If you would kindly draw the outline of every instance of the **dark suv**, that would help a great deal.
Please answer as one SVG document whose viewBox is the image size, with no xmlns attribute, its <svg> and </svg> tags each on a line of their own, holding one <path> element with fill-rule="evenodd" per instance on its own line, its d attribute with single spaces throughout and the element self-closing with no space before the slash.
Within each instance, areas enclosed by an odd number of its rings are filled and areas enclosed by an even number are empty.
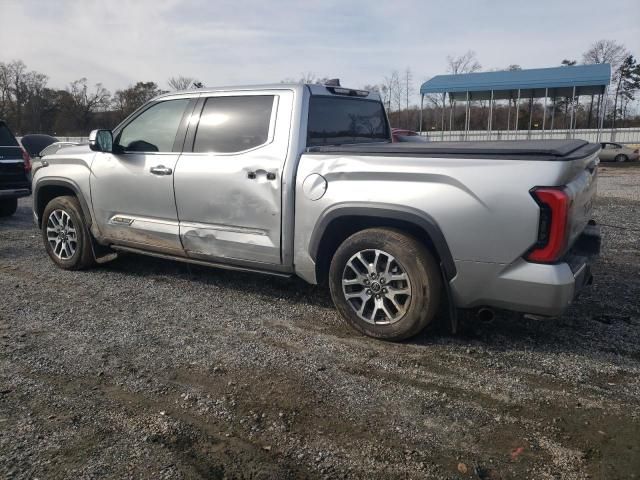
<svg viewBox="0 0 640 480">
<path fill-rule="evenodd" d="M 28 154 L 20 145 L 4 121 L 0 120 L 0 217 L 9 216 L 14 214 L 17 208 L 17 198 L 31 195 L 31 181 L 30 177 L 31 167 L 31 160 Z"/>
</svg>

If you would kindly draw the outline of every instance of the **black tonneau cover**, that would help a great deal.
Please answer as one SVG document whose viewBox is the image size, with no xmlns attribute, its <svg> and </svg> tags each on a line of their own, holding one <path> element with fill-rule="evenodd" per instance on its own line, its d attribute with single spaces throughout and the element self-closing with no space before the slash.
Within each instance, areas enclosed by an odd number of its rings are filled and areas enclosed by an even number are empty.
<svg viewBox="0 0 640 480">
<path fill-rule="evenodd" d="M 391 143 L 377 143 L 342 145 L 318 146 L 307 148 L 309 153 L 335 153 L 366 155 L 389 156 L 406 156 L 486 158 L 518 159 L 552 161 L 569 161 L 588 156 L 599 150 L 600 144 L 591 144 L 583 140 L 543 140 L 509 141 L 430 142 L 418 143 L 409 142 Z"/>
</svg>

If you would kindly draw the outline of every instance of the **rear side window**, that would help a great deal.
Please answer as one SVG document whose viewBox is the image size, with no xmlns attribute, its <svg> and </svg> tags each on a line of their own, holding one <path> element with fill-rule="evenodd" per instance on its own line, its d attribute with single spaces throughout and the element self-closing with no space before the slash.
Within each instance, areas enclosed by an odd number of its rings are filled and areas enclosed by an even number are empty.
<svg viewBox="0 0 640 480">
<path fill-rule="evenodd" d="M 390 137 L 383 107 L 381 102 L 372 100 L 357 99 L 334 96 L 311 96 L 309 107 L 307 146 L 332 145 L 389 141 Z"/>
<path fill-rule="evenodd" d="M 266 143 L 268 139 L 274 102 L 274 95 L 256 96 L 245 96 L 211 97 L 207 99 L 202 112 L 195 137 L 193 151 L 201 153 L 209 152 L 226 153 L 232 153 L 244 151 L 257 147 Z"/>
<path fill-rule="evenodd" d="M 121 131 L 117 142 L 125 151 L 138 152 L 171 152 L 182 116 L 190 99 L 178 99 L 166 101 L 153 105 L 138 116 Z"/>
<path fill-rule="evenodd" d="M 9 129 L 4 123 L 0 123 L 0 146 L 7 146 L 18 147 L 19 145 L 17 141 Z"/>
</svg>

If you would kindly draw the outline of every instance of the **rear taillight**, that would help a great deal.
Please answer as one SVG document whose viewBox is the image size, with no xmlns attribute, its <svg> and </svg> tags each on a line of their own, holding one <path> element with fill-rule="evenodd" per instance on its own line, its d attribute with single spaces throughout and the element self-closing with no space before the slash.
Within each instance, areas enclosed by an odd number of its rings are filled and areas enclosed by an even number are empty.
<svg viewBox="0 0 640 480">
<path fill-rule="evenodd" d="M 525 257 L 529 262 L 552 263 L 558 261 L 566 249 L 569 231 L 568 213 L 571 199 L 563 188 L 537 187 L 531 190 L 531 194 L 540 207 L 538 238 L 537 242 Z"/>
<path fill-rule="evenodd" d="M 24 163 L 24 169 L 26 173 L 27 173 L 31 172 L 32 168 L 32 164 L 31 159 L 27 151 L 23 148 L 22 150 L 22 154 Z"/>
</svg>

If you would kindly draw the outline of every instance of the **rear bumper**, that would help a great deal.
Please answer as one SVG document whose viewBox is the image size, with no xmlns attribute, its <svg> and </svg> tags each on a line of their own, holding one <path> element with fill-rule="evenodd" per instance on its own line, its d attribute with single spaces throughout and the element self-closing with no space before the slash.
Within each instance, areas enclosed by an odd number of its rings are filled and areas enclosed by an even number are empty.
<svg viewBox="0 0 640 480">
<path fill-rule="evenodd" d="M 7 198 L 18 198 L 25 197 L 31 195 L 31 189 L 27 187 L 23 188 L 5 189 L 0 189 L 0 199 Z"/>
<path fill-rule="evenodd" d="M 508 266 L 501 268 L 492 282 L 481 281 L 477 283 L 483 287 L 478 298 L 460 298 L 461 302 L 457 302 L 459 307 L 472 308 L 487 306 L 530 314 L 549 316 L 558 316 L 566 309 L 584 287 L 592 283 L 591 265 L 600 252 L 600 232 L 598 225 L 589 225 L 560 263 L 552 264 L 541 264 L 531 263 L 521 259 Z M 460 291 L 460 284 L 454 289 Z"/>
</svg>

